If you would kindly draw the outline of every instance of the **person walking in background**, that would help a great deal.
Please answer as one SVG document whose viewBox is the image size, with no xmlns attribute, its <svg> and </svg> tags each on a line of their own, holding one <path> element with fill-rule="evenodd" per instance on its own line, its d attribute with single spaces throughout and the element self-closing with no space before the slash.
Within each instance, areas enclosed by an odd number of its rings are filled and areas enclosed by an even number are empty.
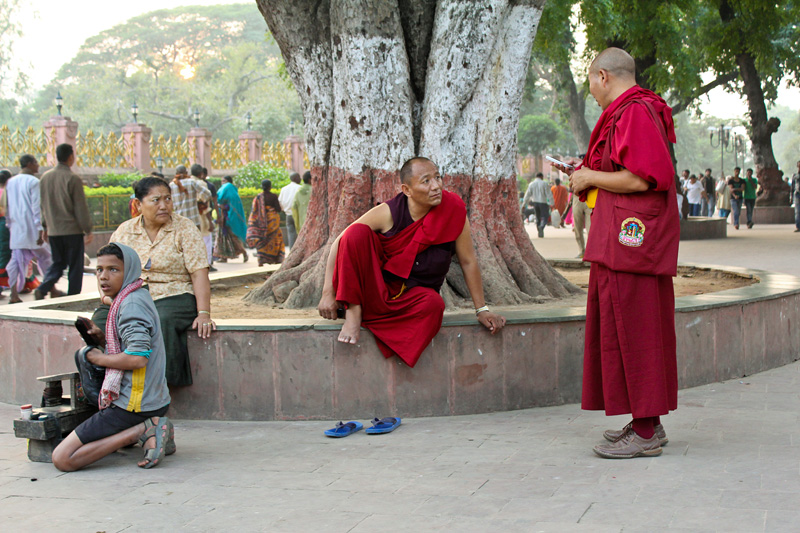
<svg viewBox="0 0 800 533">
<path fill-rule="evenodd" d="M 43 299 L 48 292 L 53 297 L 54 286 L 63 274 L 64 269 L 68 268 L 68 295 L 80 294 L 82 288 L 84 259 L 84 245 L 91 243 L 93 237 L 91 220 L 88 206 L 83 189 L 83 180 L 69 169 L 74 164 L 76 157 L 72 146 L 65 143 L 56 147 L 57 166 L 44 174 L 40 180 L 41 202 L 44 229 L 47 234 L 52 254 L 52 264 L 48 270 L 41 285 L 33 293 L 37 300 Z"/>
<path fill-rule="evenodd" d="M 723 178 L 719 180 L 716 186 L 716 194 L 717 200 L 716 205 L 720 217 L 727 219 L 731 212 L 731 193 L 730 188 L 727 184 L 730 177 L 727 179 Z"/>
<path fill-rule="evenodd" d="M 202 180 L 190 178 L 185 167 L 181 165 L 176 168 L 176 172 L 173 179 L 169 184 L 174 208 L 174 212 L 192 221 L 199 230 L 200 226 L 200 215 L 197 204 L 199 201 L 206 202 L 210 200 L 211 194 L 206 184 Z"/>
<path fill-rule="evenodd" d="M 700 181 L 703 187 L 704 194 L 701 200 L 701 211 L 700 216 L 713 217 L 715 209 L 715 197 L 716 181 L 713 177 L 711 168 L 707 168 L 704 175 Z"/>
<path fill-rule="evenodd" d="M 42 223 L 39 179 L 34 176 L 40 169 L 35 157 L 27 154 L 20 157 L 21 172 L 14 178 L 8 181 L 5 192 L 7 196 L 6 221 L 10 236 L 9 246 L 12 252 L 11 258 L 7 265 L 7 272 L 11 294 L 10 303 L 18 303 L 22 301 L 17 294 L 23 289 L 29 265 L 35 260 L 39 271 L 43 274 L 48 271 L 52 263 L 50 247 L 47 243 Z M 51 297 L 63 296 L 62 292 L 51 288 Z"/>
<path fill-rule="evenodd" d="M 262 191 L 253 200 L 251 212 L 249 218 L 246 238 L 248 246 L 256 249 L 258 265 L 282 263 L 284 259 L 285 248 L 280 223 L 281 206 L 277 195 L 271 192 L 271 180 L 262 180 Z"/>
<path fill-rule="evenodd" d="M 698 181 L 695 174 L 690 175 L 688 183 L 684 187 L 684 192 L 687 198 L 689 205 L 689 216 L 700 216 L 703 198 L 705 194 L 702 184 Z"/>
<path fill-rule="evenodd" d="M 7 265 L 11 258 L 10 241 L 10 235 L 6 223 L 5 213 L 7 204 L 5 187 L 7 182 L 12 176 L 11 172 L 6 169 L 0 169 L 0 297 L 2 297 L 3 287 L 8 287 L 7 275 L 5 270 Z"/>
<path fill-rule="evenodd" d="M 290 176 L 290 183 L 281 189 L 278 197 L 282 210 L 286 214 L 287 245 L 291 250 L 297 237 L 297 230 L 294 223 L 292 212 L 292 208 L 296 194 L 300 187 L 301 178 L 298 173 L 294 172 Z"/>
<path fill-rule="evenodd" d="M 296 193 L 292 208 L 292 216 L 294 221 L 297 234 L 299 234 L 306 219 L 306 215 L 311 195 L 311 173 L 307 170 L 303 176 L 303 183 Z"/>
<path fill-rule="evenodd" d="M 561 221 L 560 226 L 563 227 L 565 226 L 564 220 L 567 209 L 569 197 L 569 192 L 567 188 L 562 185 L 559 178 L 555 178 L 554 184 L 551 188 L 551 193 L 553 197 L 554 209 L 558 211 Z"/>
<path fill-rule="evenodd" d="M 583 201 L 581 201 L 579 195 L 573 193 L 572 198 L 572 207 L 573 229 L 577 243 L 579 247 L 579 253 L 577 258 L 582 259 L 585 253 L 586 245 L 584 234 L 584 228 L 588 236 L 591 225 L 591 219 L 592 209 Z"/>
<path fill-rule="evenodd" d="M 741 210 L 743 202 L 744 182 L 740 175 L 740 168 L 736 167 L 734 170 L 734 175 L 728 179 L 728 185 L 731 195 L 731 205 L 734 229 L 738 230 Z"/>
<path fill-rule="evenodd" d="M 747 212 L 746 214 L 747 218 L 747 226 L 750 230 L 754 225 L 753 220 L 753 216 L 757 194 L 758 182 L 757 178 L 753 177 L 753 170 L 749 167 L 746 171 L 746 175 L 744 181 L 744 187 L 743 196 L 744 202 Z"/>
<path fill-rule="evenodd" d="M 796 227 L 795 232 L 800 232 L 800 160 L 797 163 L 797 172 L 792 176 L 791 183 L 792 199 L 793 199 L 795 214 L 795 223 Z"/>
<path fill-rule="evenodd" d="M 537 229 L 539 238 L 544 238 L 544 229 L 547 224 L 550 208 L 553 204 L 553 197 L 550 186 L 543 180 L 543 174 L 539 171 L 529 186 L 523 199 L 523 205 L 527 205 L 529 201 L 533 203 L 536 216 Z"/>
<path fill-rule="evenodd" d="M 210 195 L 209 201 L 198 200 L 198 210 L 201 216 L 201 232 L 206 247 L 210 265 L 210 272 L 214 272 L 217 270 L 213 265 L 214 231 L 214 225 L 212 213 L 217 213 L 217 217 L 219 218 L 217 202 L 217 187 L 211 182 L 207 181 L 208 172 L 206 168 L 196 163 L 191 166 L 190 171 L 193 179 L 199 181 L 209 189 Z M 200 207 L 204 204 L 204 209 Z"/>
<path fill-rule="evenodd" d="M 242 203 L 237 189 L 233 184 L 231 176 L 225 176 L 222 181 L 223 183 L 217 194 L 217 199 L 220 216 L 218 223 L 218 233 L 216 245 L 214 252 L 214 257 L 221 262 L 225 262 L 229 259 L 233 259 L 242 254 L 243 262 L 247 262 L 249 258 L 244 246 L 246 238 L 247 226 Z"/>
</svg>

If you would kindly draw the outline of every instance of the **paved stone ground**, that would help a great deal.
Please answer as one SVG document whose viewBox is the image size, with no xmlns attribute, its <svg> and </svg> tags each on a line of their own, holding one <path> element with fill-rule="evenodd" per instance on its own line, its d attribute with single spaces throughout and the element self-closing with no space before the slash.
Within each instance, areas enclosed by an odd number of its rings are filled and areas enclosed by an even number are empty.
<svg viewBox="0 0 800 533">
<path fill-rule="evenodd" d="M 0 528 L 5 531 L 164 531 L 293 531 L 371 532 L 378 531 L 667 532 L 800 531 L 800 362 L 756 375 L 679 392 L 679 409 L 663 420 L 670 439 L 662 457 L 621 461 L 600 460 L 591 451 L 606 427 L 622 427 L 628 419 L 583 412 L 573 405 L 482 415 L 407 420 L 391 435 L 368 436 L 361 432 L 342 440 L 325 438 L 322 434 L 334 421 L 239 423 L 176 421 L 178 452 L 152 471 L 137 469 L 138 447 L 121 451 L 78 473 L 62 474 L 49 465 L 27 462 L 24 441 L 14 438 L 11 428 L 18 407 L 0 404 Z M 800 274 L 797 238 L 790 226 L 758 226 L 726 240 L 681 243 L 681 261 L 704 263 L 724 263 Z M 545 238 L 533 241 L 546 257 L 571 257 L 577 251 L 570 231 L 547 229 Z"/>
</svg>

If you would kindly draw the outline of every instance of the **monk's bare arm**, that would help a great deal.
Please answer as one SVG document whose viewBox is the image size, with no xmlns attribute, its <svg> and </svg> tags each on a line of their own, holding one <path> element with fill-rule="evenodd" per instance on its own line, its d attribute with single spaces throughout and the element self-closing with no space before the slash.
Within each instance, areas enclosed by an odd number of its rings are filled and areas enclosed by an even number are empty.
<svg viewBox="0 0 800 533">
<path fill-rule="evenodd" d="M 332 243 L 326 264 L 325 275 L 323 285 L 322 297 L 318 307 L 318 310 L 321 316 L 328 319 L 336 319 L 338 305 L 335 299 L 335 295 L 332 280 L 338 254 L 338 248 L 340 239 L 344 231 Z M 352 224 L 364 224 L 370 227 L 374 231 L 378 231 L 384 233 L 392 228 L 393 222 L 390 209 L 387 204 L 382 204 L 371 209 Z"/>
<path fill-rule="evenodd" d="M 581 168 L 572 173 L 570 177 L 570 184 L 573 192 L 578 193 L 591 187 L 595 187 L 615 193 L 630 193 L 647 191 L 650 186 L 649 182 L 626 169 L 614 172 L 604 172 Z"/>
<path fill-rule="evenodd" d="M 463 230 L 456 241 L 456 253 L 463 272 L 467 286 L 476 309 L 485 306 L 485 302 L 480 271 L 471 235 L 471 231 L 468 219 L 466 219 Z M 477 315 L 479 322 L 489 329 L 493 335 L 505 325 L 505 318 L 489 311 L 483 311 Z"/>
</svg>

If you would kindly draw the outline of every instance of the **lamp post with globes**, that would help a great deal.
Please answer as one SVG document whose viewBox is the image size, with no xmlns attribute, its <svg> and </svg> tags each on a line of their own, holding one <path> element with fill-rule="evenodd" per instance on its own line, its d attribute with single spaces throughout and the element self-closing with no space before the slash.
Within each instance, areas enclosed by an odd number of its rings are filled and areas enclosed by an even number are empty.
<svg viewBox="0 0 800 533">
<path fill-rule="evenodd" d="M 55 98 L 55 102 L 57 109 L 58 116 L 62 116 L 62 114 L 61 110 L 63 106 L 63 98 L 60 94 L 60 90 L 59 92 L 58 90 L 57 95 Z"/>
<path fill-rule="evenodd" d="M 722 176 L 724 176 L 724 155 L 725 151 L 733 152 L 733 146 L 730 141 L 732 127 L 721 124 L 717 127 L 708 127 L 709 134 L 709 138 L 712 148 L 720 147 L 720 171 Z M 717 139 L 715 144 L 714 137 L 716 133 Z M 728 149 L 729 145 L 732 149 Z"/>
<path fill-rule="evenodd" d="M 193 112 L 193 116 L 195 121 L 195 127 L 199 128 L 200 113 L 197 107 L 195 107 Z"/>
<path fill-rule="evenodd" d="M 135 98 L 131 107 L 131 113 L 133 117 L 133 122 L 138 124 L 138 106 L 136 103 Z"/>
</svg>

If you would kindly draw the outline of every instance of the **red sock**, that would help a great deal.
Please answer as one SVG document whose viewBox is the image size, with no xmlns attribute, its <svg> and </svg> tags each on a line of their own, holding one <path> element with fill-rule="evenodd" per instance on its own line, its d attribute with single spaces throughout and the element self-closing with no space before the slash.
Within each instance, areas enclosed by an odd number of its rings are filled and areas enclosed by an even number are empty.
<svg viewBox="0 0 800 533">
<path fill-rule="evenodd" d="M 651 439 L 654 435 L 654 417 L 648 417 L 644 418 L 633 418 L 633 428 L 636 433 L 641 437 L 645 439 Z"/>
<path fill-rule="evenodd" d="M 661 425 L 660 416 L 656 416 L 658 417 L 653 417 L 653 422 L 654 426 Z"/>
</svg>

